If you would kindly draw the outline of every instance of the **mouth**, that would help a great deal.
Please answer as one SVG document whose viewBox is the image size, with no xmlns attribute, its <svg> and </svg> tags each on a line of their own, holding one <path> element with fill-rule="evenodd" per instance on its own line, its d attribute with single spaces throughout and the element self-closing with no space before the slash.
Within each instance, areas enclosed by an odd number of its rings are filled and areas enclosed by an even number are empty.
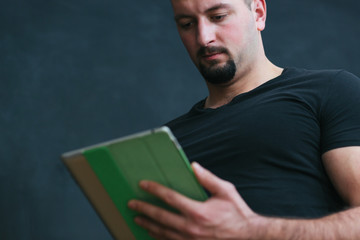
<svg viewBox="0 0 360 240">
<path fill-rule="evenodd" d="M 206 60 L 211 60 L 218 59 L 222 55 L 225 53 L 217 52 L 215 53 L 214 53 L 202 55 L 202 58 Z"/>
<path fill-rule="evenodd" d="M 226 48 L 218 46 L 219 47 L 212 46 L 210 47 L 201 47 L 198 51 L 197 56 L 200 62 L 203 62 L 203 64 L 214 64 L 227 60 L 228 52 Z"/>
</svg>

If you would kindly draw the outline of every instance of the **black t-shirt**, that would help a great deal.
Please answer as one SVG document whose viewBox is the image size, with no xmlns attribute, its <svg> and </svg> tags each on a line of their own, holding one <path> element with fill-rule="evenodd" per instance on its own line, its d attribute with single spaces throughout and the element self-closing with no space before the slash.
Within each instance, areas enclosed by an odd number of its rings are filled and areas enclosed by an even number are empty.
<svg viewBox="0 0 360 240">
<path fill-rule="evenodd" d="M 248 92 L 238 95 L 229 103 L 216 109 L 204 109 L 204 100 L 198 103 L 186 114 L 172 121 L 167 124 L 171 129 L 182 146 L 190 161 L 197 161 L 218 176 L 233 183 L 246 202 L 255 212 L 266 215 L 296 217 L 320 217 L 341 210 L 346 206 L 335 190 L 326 173 L 321 158 L 323 153 L 332 149 L 348 146 L 360 146 L 360 79 L 345 71 L 314 71 L 292 68 L 286 68 L 281 75 Z"/>
</svg>

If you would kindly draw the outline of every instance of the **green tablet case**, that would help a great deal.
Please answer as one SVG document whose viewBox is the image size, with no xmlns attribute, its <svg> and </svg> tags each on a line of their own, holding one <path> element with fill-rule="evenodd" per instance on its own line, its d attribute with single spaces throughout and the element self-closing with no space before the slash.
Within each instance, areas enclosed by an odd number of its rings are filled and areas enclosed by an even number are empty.
<svg viewBox="0 0 360 240">
<path fill-rule="evenodd" d="M 202 201 L 206 200 L 207 196 L 204 190 L 197 181 L 185 154 L 168 127 L 162 127 L 93 146 L 83 149 L 63 154 L 62 158 L 70 171 L 103 220 L 115 239 L 130 240 L 134 239 L 143 240 L 148 240 L 152 239 L 145 230 L 141 228 L 134 223 L 134 217 L 138 214 L 127 207 L 128 200 L 137 199 L 143 200 L 170 210 L 173 210 L 160 200 L 149 194 L 143 191 L 139 187 L 139 181 L 144 180 L 150 180 L 155 181 L 171 188 L 195 200 Z"/>
</svg>

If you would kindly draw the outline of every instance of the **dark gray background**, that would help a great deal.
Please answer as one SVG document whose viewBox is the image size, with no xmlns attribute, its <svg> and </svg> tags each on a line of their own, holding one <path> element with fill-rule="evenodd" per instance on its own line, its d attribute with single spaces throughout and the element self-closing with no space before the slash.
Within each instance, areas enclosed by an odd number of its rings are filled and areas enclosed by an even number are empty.
<svg viewBox="0 0 360 240">
<path fill-rule="evenodd" d="M 188 57 L 176 31 L 170 3 L 166 0 L 27 0 L 1 0 L 0 5 L 0 209 L 0 239 L 34 239 L 38 240 L 47 239 L 111 239 L 110 235 L 59 159 L 60 153 L 161 125 L 189 109 L 193 103 L 205 97 L 207 92 L 202 79 Z M 359 76 L 360 36 L 359 18 L 360 3 L 356 0 L 305 0 L 299 1 L 269 0 L 267 27 L 263 34 L 268 57 L 279 66 L 295 66 L 313 69 L 324 68 L 344 68 Z"/>
</svg>

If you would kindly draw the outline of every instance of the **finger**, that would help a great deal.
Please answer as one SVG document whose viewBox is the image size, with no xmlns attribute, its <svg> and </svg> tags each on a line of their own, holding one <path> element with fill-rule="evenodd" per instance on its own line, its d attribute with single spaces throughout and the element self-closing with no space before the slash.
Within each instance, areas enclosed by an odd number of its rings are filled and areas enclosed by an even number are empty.
<svg viewBox="0 0 360 240">
<path fill-rule="evenodd" d="M 215 196 L 222 196 L 228 199 L 232 199 L 241 207 L 242 211 L 248 215 L 253 214 L 252 210 L 251 210 L 247 204 L 239 194 L 236 189 L 234 185 L 227 181 L 221 179 L 216 176 L 196 162 L 193 162 L 192 166 L 199 182 L 203 186 Z"/>
<path fill-rule="evenodd" d="M 141 217 L 137 217 L 135 220 L 136 224 L 137 224 L 147 230 L 150 236 L 157 240 L 166 239 L 170 239 L 177 240 L 184 239 L 179 233 L 174 231 L 174 230 L 167 228 L 148 219 Z"/>
<path fill-rule="evenodd" d="M 168 211 L 161 208 L 142 201 L 136 200 L 131 200 L 128 204 L 129 208 L 136 211 L 161 224 L 169 228 L 176 229 L 178 230 L 183 229 L 186 224 L 186 219 L 183 217 L 177 214 Z"/>
<path fill-rule="evenodd" d="M 202 167 L 199 163 L 193 161 L 192 166 L 199 183 L 213 195 L 221 196 L 224 195 L 228 195 L 229 191 L 233 191 L 233 185 L 226 181 L 221 179 L 212 173 L 208 170 Z"/>
<path fill-rule="evenodd" d="M 164 240 L 162 239 L 171 240 L 187 240 L 191 239 L 204 240 L 208 240 L 209 238 L 208 236 L 204 237 L 204 236 L 197 235 L 195 236 L 191 233 L 187 233 L 186 229 L 185 231 L 181 231 L 169 228 L 163 225 L 153 221 L 144 217 L 135 217 L 135 223 L 142 227 L 148 231 L 149 235 L 157 240 Z"/>
<path fill-rule="evenodd" d="M 141 188 L 153 195 L 157 197 L 169 205 L 178 210 L 185 215 L 189 216 L 188 215 L 195 212 L 196 210 L 200 208 L 200 202 L 197 201 L 189 198 L 173 190 L 155 182 L 149 181 L 141 181 L 140 184 Z"/>
</svg>

